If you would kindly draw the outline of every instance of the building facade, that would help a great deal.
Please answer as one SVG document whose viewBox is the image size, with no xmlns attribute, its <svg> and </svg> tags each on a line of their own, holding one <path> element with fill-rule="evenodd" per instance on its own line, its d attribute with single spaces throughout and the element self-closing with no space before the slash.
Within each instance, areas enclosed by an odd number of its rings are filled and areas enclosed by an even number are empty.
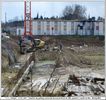
<svg viewBox="0 0 106 100">
<path fill-rule="evenodd" d="M 32 31 L 33 35 L 104 35 L 105 33 L 105 29 L 104 25 L 105 26 L 103 21 L 79 21 L 65 20 L 53 19 L 55 20 L 51 19 L 35 19 L 37 20 L 33 20 L 32 23 L 33 24 L 32 27 Z M 22 28 L 17 28 L 17 35 L 22 35 L 24 33 L 24 29 Z"/>
</svg>

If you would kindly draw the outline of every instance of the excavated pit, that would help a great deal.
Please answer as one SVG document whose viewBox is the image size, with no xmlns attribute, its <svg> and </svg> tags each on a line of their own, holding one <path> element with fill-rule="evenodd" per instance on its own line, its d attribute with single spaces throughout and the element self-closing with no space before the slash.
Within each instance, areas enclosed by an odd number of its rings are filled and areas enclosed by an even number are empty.
<svg viewBox="0 0 106 100">
<path fill-rule="evenodd" d="M 99 67 L 102 65 L 103 67 L 103 61 L 100 65 L 96 63 L 92 63 L 90 59 L 86 58 L 78 53 L 80 52 L 75 51 L 74 52 L 69 48 L 61 52 L 59 51 L 40 51 L 42 50 L 35 52 L 36 58 L 36 62 L 32 68 L 32 70 L 23 81 L 21 86 L 20 87 L 17 91 L 15 95 L 16 96 L 35 96 L 33 97 L 40 96 L 81 96 L 88 96 L 95 95 L 104 96 L 104 82 L 105 82 L 104 78 L 103 72 L 104 71 L 102 67 Z M 92 80 L 96 78 L 97 78 L 97 82 L 96 83 Z M 42 53 L 43 54 L 46 53 L 43 57 Z M 23 56 L 23 60 L 25 57 L 27 56 Z M 85 49 L 83 48 L 86 52 L 86 47 Z M 95 66 L 97 66 L 96 70 L 95 67 Z M 81 52 L 83 51 L 79 51 Z M 50 61 L 49 59 L 50 57 Z M 82 62 L 83 60 L 83 64 Z"/>
<path fill-rule="evenodd" d="M 32 74 L 30 71 L 29 73 L 25 79 L 23 80 L 22 84 L 19 89 L 17 89 L 15 96 L 35 96 L 33 97 L 40 96 L 61 96 L 65 97 L 70 96 L 105 96 L 104 83 L 105 82 L 104 77 L 106 75 L 102 74 L 106 72 L 104 72 L 104 47 L 102 46 L 84 46 L 70 45 L 66 46 L 65 43 L 62 51 L 54 50 L 55 51 L 47 50 L 49 51 L 39 50 L 35 52 L 36 57 L 35 58 L 36 63 L 32 69 Z M 16 67 L 14 68 L 11 64 L 12 68 L 7 71 L 2 73 L 2 86 L 7 86 L 7 88 L 11 88 L 12 89 L 16 83 L 14 84 L 12 79 L 9 85 L 6 84 L 9 82 L 8 76 L 14 77 L 24 63 L 25 63 L 26 59 L 30 54 L 25 55 L 21 55 L 21 57 L 18 53 L 19 58 L 18 59 L 14 66 Z M 4 61 L 7 61 L 3 66 L 4 68 L 6 65 L 6 69 L 9 61 L 7 59 L 7 55 L 2 55 Z M 12 90 L 5 90 L 9 92 Z M 14 51 L 16 49 L 15 47 Z"/>
</svg>

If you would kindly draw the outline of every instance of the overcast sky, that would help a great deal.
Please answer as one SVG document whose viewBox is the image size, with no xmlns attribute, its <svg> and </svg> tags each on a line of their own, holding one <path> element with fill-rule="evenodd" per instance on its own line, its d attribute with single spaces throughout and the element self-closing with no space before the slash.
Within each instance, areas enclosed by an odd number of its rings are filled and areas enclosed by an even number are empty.
<svg viewBox="0 0 106 100">
<path fill-rule="evenodd" d="M 105 6 L 103 1 L 104 1 L 106 0 L 101 0 L 101 2 L 32 2 L 32 17 L 36 17 L 37 13 L 39 13 L 39 17 L 41 15 L 44 17 L 59 16 L 63 15 L 62 14 L 62 12 L 66 5 L 67 7 L 67 5 L 70 6 L 68 5 L 79 4 L 85 6 L 87 10 L 87 17 L 90 14 L 91 17 L 94 16 L 97 18 L 98 16 L 103 17 L 105 17 Z M 3 2 L 2 5 L 2 20 L 4 23 L 5 19 L 5 12 L 6 14 L 6 19 L 9 20 L 14 19 L 17 15 L 18 19 L 20 19 L 24 18 L 24 2 Z"/>
</svg>

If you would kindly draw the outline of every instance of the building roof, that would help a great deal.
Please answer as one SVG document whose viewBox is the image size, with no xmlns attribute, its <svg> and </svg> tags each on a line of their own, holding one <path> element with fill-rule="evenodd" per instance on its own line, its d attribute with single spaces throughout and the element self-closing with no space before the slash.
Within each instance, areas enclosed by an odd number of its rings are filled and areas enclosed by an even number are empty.
<svg viewBox="0 0 106 100">
<path fill-rule="evenodd" d="M 33 21 L 57 21 L 55 22 L 59 21 L 62 22 L 60 21 L 65 22 L 104 22 L 102 21 L 98 20 L 100 21 L 96 20 L 95 21 L 87 20 L 70 20 L 58 19 L 33 19 Z"/>
</svg>

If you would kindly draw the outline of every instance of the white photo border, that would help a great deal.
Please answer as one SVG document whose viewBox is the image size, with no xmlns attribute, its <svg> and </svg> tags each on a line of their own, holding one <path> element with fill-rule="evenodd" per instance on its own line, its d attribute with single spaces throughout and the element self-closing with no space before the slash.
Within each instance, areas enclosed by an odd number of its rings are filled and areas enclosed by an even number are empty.
<svg viewBox="0 0 106 100">
<path fill-rule="evenodd" d="M 67 100 L 67 99 L 78 100 L 91 100 L 89 99 L 94 100 L 106 100 L 106 97 L 100 97 L 101 98 L 97 97 L 93 96 L 94 97 L 87 97 L 84 99 L 81 97 L 71 97 L 73 98 L 69 97 L 1 97 L 1 91 L 0 93 L 0 98 L 4 100 L 4 99 L 11 100 L 11 99 L 16 100 L 16 99 L 23 100 L 21 99 L 26 100 L 30 99 L 35 100 L 33 99 L 42 100 L 47 100 L 45 99 L 49 100 L 53 99 L 54 100 L 60 99 L 60 100 L 64 99 L 62 100 L 66 99 Z M 30 0 L 33 2 L 104 2 L 105 8 L 104 7 L 105 13 L 105 19 L 106 17 L 106 0 Z M 2 13 L 2 2 L 23 2 L 26 0 L 1 0 L 0 3 L 0 34 L 1 32 L 1 27 Z M 2 63 L 1 58 L 1 33 L 0 36 L 0 74 L 1 72 L 1 61 Z M 106 37 L 105 39 L 105 54 L 106 52 Z M 106 32 L 106 19 L 105 21 L 105 34 Z M 106 63 L 105 65 L 105 77 L 106 75 Z M 0 92 L 1 90 L 1 80 L 0 82 Z M 106 81 L 105 82 L 105 89 L 106 91 Z M 106 59 L 106 54 L 105 56 L 105 61 Z M 0 76 L 0 81 L 1 79 L 1 74 Z M 106 92 L 105 91 L 105 96 L 106 96 Z M 106 80 L 106 76 L 105 79 Z"/>
</svg>

